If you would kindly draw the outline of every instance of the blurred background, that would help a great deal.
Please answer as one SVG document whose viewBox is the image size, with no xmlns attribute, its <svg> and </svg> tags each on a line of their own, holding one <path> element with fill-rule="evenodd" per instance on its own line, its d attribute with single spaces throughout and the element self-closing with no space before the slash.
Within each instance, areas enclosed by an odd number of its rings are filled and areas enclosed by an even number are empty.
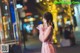
<svg viewBox="0 0 80 53">
<path fill-rule="evenodd" d="M 40 53 L 41 45 L 41 43 L 38 38 L 39 34 L 38 30 L 35 28 L 40 24 L 42 24 L 42 16 L 46 11 L 47 13 L 47 11 L 52 13 L 53 17 L 54 26 L 54 30 L 52 40 L 53 38 L 53 44 L 56 49 L 58 53 L 67 53 L 65 52 L 64 51 L 70 51 L 68 53 L 75 53 L 73 52 L 77 50 L 77 53 L 78 53 L 80 46 L 79 47 L 80 43 L 80 22 L 79 24 L 80 20 L 80 9 L 79 11 L 80 5 L 80 1 L 78 0 L 0 0 L 0 44 L 9 44 L 11 48 L 11 46 L 13 46 L 15 47 L 20 46 L 22 51 L 24 52 L 22 53 L 31 53 L 32 50 L 32 53 Z M 10 50 L 11 52 L 12 53 L 12 50 Z M 62 2 L 64 3 L 59 3 Z M 16 46 L 13 45 L 18 45 Z M 70 47 L 65 47 L 68 46 Z M 37 48 L 37 52 L 36 50 Z M 63 48 L 64 50 L 63 52 Z"/>
</svg>

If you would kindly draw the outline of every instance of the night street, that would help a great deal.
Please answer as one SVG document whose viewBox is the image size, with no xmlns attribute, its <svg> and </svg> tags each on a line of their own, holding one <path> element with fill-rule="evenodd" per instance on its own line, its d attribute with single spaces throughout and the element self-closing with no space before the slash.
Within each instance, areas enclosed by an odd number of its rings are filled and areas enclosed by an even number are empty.
<svg viewBox="0 0 80 53">
<path fill-rule="evenodd" d="M 34 38 L 30 39 L 27 43 L 26 41 L 26 47 L 27 49 L 26 48 L 24 53 L 40 53 L 41 46 L 41 42 L 37 39 L 39 38 Z M 80 47 L 80 45 L 74 45 L 76 46 L 68 47 L 61 47 L 59 48 L 55 46 L 55 47 L 57 51 L 57 53 L 80 53 L 80 49 L 79 51 Z"/>
<path fill-rule="evenodd" d="M 76 53 L 80 53 L 80 0 L 0 0 L 0 53 Z M 56 48 L 56 52 L 55 51 Z"/>
</svg>

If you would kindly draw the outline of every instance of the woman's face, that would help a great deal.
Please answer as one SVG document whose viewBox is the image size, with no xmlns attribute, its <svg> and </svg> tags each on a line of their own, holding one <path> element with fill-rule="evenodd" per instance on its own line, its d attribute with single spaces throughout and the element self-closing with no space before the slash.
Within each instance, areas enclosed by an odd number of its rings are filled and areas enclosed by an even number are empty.
<svg viewBox="0 0 80 53">
<path fill-rule="evenodd" d="M 45 18 L 43 18 L 43 23 L 46 23 L 47 22 Z"/>
</svg>

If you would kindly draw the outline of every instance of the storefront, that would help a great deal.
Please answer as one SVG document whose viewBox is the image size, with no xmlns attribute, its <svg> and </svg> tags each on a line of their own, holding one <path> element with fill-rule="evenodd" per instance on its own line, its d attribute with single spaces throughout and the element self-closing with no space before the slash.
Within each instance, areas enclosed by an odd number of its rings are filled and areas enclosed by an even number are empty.
<svg viewBox="0 0 80 53">
<path fill-rule="evenodd" d="M 16 22 L 16 19 L 18 19 L 17 14 L 15 10 L 16 7 L 15 7 L 15 1 L 12 0 L 0 0 L 1 3 L 0 4 L 1 5 L 0 7 L 1 7 L 1 12 L 0 12 L 0 23 L 2 23 L 1 25 L 2 25 L 2 29 L 3 29 L 2 42 L 6 43 L 14 40 L 16 41 L 16 40 L 19 40 L 19 36 L 18 35 L 19 32 L 18 32 L 18 25 L 17 25 L 19 23 L 18 21 Z M 16 14 L 16 16 L 15 15 Z M 1 22 L 1 21 L 3 21 Z M 16 17 L 16 18 L 15 18 Z M 1 26 L 0 27 L 1 27 Z"/>
</svg>

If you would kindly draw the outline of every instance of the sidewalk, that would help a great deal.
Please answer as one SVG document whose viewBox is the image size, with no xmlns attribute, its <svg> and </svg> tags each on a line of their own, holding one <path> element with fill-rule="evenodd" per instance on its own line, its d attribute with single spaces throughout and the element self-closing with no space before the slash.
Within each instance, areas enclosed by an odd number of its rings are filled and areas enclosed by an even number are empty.
<svg viewBox="0 0 80 53">
<path fill-rule="evenodd" d="M 80 46 L 77 46 L 77 45 L 73 47 L 68 47 L 60 48 L 56 48 L 57 53 L 80 53 Z M 41 49 L 40 51 L 40 48 L 32 50 L 28 50 L 26 49 L 24 53 L 40 53 Z"/>
<path fill-rule="evenodd" d="M 27 49 L 23 52 L 26 53 L 40 53 L 41 49 L 41 42 L 37 39 L 33 39 L 27 42 L 26 43 L 26 47 Z M 63 47 L 57 48 L 59 47 L 54 46 L 56 49 L 57 53 L 80 53 L 80 45 L 74 45 L 76 46 L 67 47 Z"/>
<path fill-rule="evenodd" d="M 16 46 L 16 48 L 14 47 L 15 48 L 15 53 L 21 53 L 20 51 L 21 51 L 21 49 L 22 49 L 22 53 L 41 53 L 40 51 L 41 51 L 41 42 L 38 39 L 35 38 L 34 40 L 33 38 L 30 39 L 28 41 L 26 41 L 26 45 L 24 49 L 24 46 L 22 45 L 22 47 L 19 46 Z M 60 47 L 60 48 L 57 47 L 54 45 L 55 48 L 56 48 L 57 53 L 80 53 L 80 45 L 76 45 L 71 47 Z M 20 49 L 20 48 L 22 48 Z M 11 53 L 12 53 L 12 52 Z"/>
</svg>

